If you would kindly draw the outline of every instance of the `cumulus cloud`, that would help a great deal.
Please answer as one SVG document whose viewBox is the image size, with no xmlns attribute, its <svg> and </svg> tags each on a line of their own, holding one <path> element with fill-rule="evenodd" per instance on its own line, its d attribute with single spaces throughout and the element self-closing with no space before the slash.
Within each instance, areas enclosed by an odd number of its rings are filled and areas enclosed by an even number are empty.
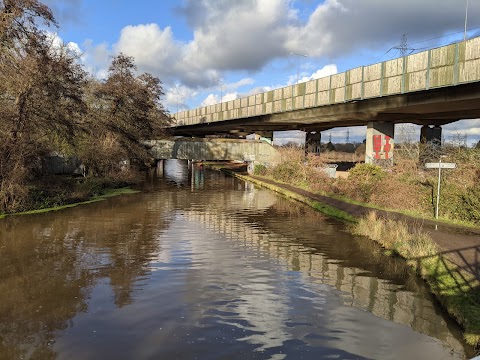
<svg viewBox="0 0 480 360">
<path fill-rule="evenodd" d="M 185 0 L 177 10 L 191 28 L 193 37 L 187 41 L 179 41 L 171 27 L 161 27 L 157 24 L 137 24 L 124 27 L 117 42 L 111 46 L 90 44 L 90 48 L 86 52 L 87 59 L 102 58 L 108 51 L 119 52 L 134 56 L 140 71 L 148 71 L 168 84 L 179 82 L 192 92 L 207 89 L 211 94 L 204 99 L 204 103 L 219 97 L 215 88 L 224 73 L 234 71 L 254 73 L 277 59 L 286 59 L 291 52 L 306 54 L 311 61 L 322 59 L 337 63 L 345 57 L 354 54 L 362 55 L 373 52 L 382 53 L 399 43 L 402 34 L 407 34 L 409 43 L 416 47 L 432 45 L 437 41 L 445 41 L 445 38 L 415 45 L 416 41 L 431 38 L 462 30 L 465 13 L 464 1 L 452 0 L 405 0 L 401 1 L 357 0 L 326 0 L 318 3 L 311 13 L 300 13 L 298 2 L 291 0 Z M 305 64 L 300 75 L 303 82 L 338 72 L 336 66 L 331 64 L 319 69 L 311 69 Z M 469 6 L 469 19 L 480 18 L 480 2 L 471 2 Z M 236 88 L 225 85 L 223 89 L 230 99 L 242 95 Z M 272 87 L 256 87 L 249 92 L 265 91 Z M 240 86 L 253 84 L 253 80 L 245 78 Z M 296 76 L 289 79 L 291 84 L 296 81 Z M 167 102 L 175 98 L 167 94 Z M 58 0 L 48 0 L 53 3 L 60 4 Z"/>
<path fill-rule="evenodd" d="M 465 12 L 464 3 L 457 0 L 444 0 L 440 3 L 434 0 L 405 0 L 401 1 L 355 0 L 327 0 L 315 9 L 306 22 L 289 28 L 288 47 L 295 48 L 307 45 L 307 50 L 310 56 L 320 56 L 335 57 L 347 55 L 364 48 L 375 50 L 382 48 L 386 44 L 399 43 L 402 34 L 407 34 L 410 41 L 431 38 L 437 35 L 443 35 L 448 32 L 461 29 L 464 20 Z M 471 3 L 469 9 L 469 17 L 477 19 L 480 14 L 480 3 Z"/>
<path fill-rule="evenodd" d="M 176 85 L 165 90 L 165 95 L 163 99 L 163 104 L 173 112 L 181 111 L 189 108 L 187 104 L 186 105 L 186 100 L 195 96 L 198 94 L 197 91 L 186 86 L 180 84 L 176 84 Z"/>
<path fill-rule="evenodd" d="M 282 0 L 239 0 L 235 1 L 203 0 L 188 0 L 176 11 L 185 18 L 193 31 L 193 39 L 188 42 L 176 41 L 171 27 L 161 28 L 156 24 L 146 24 L 124 27 L 114 49 L 135 57 L 140 68 L 156 75 L 163 79 L 174 78 L 191 87 L 211 87 L 223 71 L 236 70 L 257 71 L 274 59 L 285 57 L 291 52 L 307 53 L 309 57 L 322 57 L 337 58 L 365 49 L 380 51 L 399 42 L 402 34 L 408 33 L 409 39 L 416 40 L 460 29 L 464 18 L 464 8 L 458 4 L 458 0 L 443 0 L 440 6 L 436 0 L 405 0 L 401 2 L 370 0 L 327 0 L 317 6 L 307 18 L 301 17 L 295 7 L 295 2 Z M 471 3 L 469 10 L 470 18 L 480 17 L 480 3 Z"/>
<path fill-rule="evenodd" d="M 335 64 L 328 64 L 330 65 L 326 65 L 320 69 L 317 70 L 310 75 L 299 78 L 298 82 L 304 82 L 336 74 L 338 72 L 337 65 Z M 296 75 L 291 75 L 288 82 L 288 85 L 294 84 L 297 82 Z"/>
<path fill-rule="evenodd" d="M 220 102 L 219 96 L 218 95 L 210 94 L 201 102 L 200 106 L 205 106 L 212 105 L 216 104 Z"/>
<path fill-rule="evenodd" d="M 469 145 L 473 145 L 480 141 L 480 119 L 472 119 L 468 120 L 463 120 L 459 121 L 443 126 L 443 135 L 444 139 L 448 142 L 457 142 L 461 139 L 466 141 Z"/>
</svg>

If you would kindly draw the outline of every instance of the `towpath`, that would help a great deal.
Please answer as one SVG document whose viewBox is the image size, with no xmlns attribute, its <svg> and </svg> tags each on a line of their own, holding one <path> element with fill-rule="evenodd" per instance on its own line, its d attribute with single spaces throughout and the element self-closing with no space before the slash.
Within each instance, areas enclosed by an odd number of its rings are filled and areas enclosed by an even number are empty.
<svg viewBox="0 0 480 360">
<path fill-rule="evenodd" d="M 379 215 L 388 218 L 405 221 L 410 225 L 421 226 L 423 230 L 427 232 L 433 240 L 438 246 L 441 251 L 439 255 L 445 256 L 459 268 L 464 270 L 474 275 L 480 281 L 480 229 L 469 228 L 457 225 L 449 225 L 428 219 L 417 218 L 405 215 L 397 212 L 380 210 L 375 210 Z M 258 181 L 270 184 L 275 186 L 301 195 L 314 200 L 334 207 L 356 217 L 360 217 L 365 215 L 375 209 L 364 206 L 350 203 L 337 199 L 307 191 L 303 189 L 287 184 L 279 183 L 273 180 L 257 176 L 249 176 Z"/>
</svg>

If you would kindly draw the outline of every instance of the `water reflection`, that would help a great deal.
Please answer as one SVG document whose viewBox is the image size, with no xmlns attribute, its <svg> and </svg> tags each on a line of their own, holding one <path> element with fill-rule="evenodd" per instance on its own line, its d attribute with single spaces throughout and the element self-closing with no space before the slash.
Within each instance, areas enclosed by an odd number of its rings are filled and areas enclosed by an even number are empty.
<svg viewBox="0 0 480 360">
<path fill-rule="evenodd" d="M 147 273 L 149 261 L 159 250 L 159 244 L 156 239 L 169 220 L 157 212 L 154 223 L 151 218 L 152 214 L 150 209 L 136 202 L 134 198 L 123 197 L 115 199 L 115 204 L 95 204 L 56 214 L 47 214 L 25 217 L 11 217 L 0 222 L 0 307 L 1 358 L 55 358 L 55 353 L 52 349 L 56 331 L 69 328 L 71 319 L 77 314 L 88 311 L 87 299 L 100 278 L 108 278 L 114 294 L 114 303 L 119 307 L 132 303 L 131 298 L 135 282 Z M 133 211 L 121 211 L 129 208 Z"/>
<path fill-rule="evenodd" d="M 420 281 L 398 260 L 387 258 L 370 242 L 349 236 L 341 225 L 305 207 L 216 172 L 197 167 L 180 167 L 166 163 L 166 182 L 146 185 L 145 193 L 117 198 L 56 213 L 5 219 L 0 224 L 0 358 L 71 359 L 190 358 L 315 359 L 325 357 L 391 359 L 408 357 L 416 359 L 465 357 L 459 330 L 445 318 Z"/>
</svg>

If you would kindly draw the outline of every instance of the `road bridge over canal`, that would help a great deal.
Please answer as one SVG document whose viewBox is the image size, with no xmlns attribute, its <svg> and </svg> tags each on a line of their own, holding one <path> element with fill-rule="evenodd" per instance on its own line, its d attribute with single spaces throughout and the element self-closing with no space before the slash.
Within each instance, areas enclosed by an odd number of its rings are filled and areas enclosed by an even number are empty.
<svg viewBox="0 0 480 360">
<path fill-rule="evenodd" d="M 272 145 L 264 141 L 259 141 L 239 139 L 221 139 L 185 138 L 169 138 L 171 139 L 151 140 L 144 142 L 149 148 L 150 155 L 156 160 L 161 162 L 166 159 L 197 160 L 221 160 L 228 161 L 237 160 L 249 163 L 248 171 L 253 171 L 254 163 L 270 164 L 276 161 L 277 151 Z M 157 163 L 157 169 L 164 166 L 162 163 Z"/>
<path fill-rule="evenodd" d="M 426 141 L 441 140 L 441 126 L 458 120 L 480 118 L 480 37 L 472 39 L 372 65 L 359 67 L 345 72 L 239 99 L 172 114 L 175 122 L 170 131 L 175 135 L 201 137 L 214 134 L 232 134 L 242 136 L 252 133 L 270 134 L 274 131 L 291 130 L 302 130 L 307 132 L 307 143 L 320 144 L 320 132 L 336 127 L 367 125 L 367 139 L 366 162 L 373 162 L 377 160 L 393 159 L 394 123 L 411 123 L 422 125 L 421 138 Z"/>
</svg>

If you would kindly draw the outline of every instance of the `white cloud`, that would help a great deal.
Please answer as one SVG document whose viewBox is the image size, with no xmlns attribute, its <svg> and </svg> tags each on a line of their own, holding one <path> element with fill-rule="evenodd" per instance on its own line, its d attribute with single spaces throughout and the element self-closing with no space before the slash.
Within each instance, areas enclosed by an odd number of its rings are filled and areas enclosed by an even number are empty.
<svg viewBox="0 0 480 360">
<path fill-rule="evenodd" d="M 480 119 L 472 119 L 468 120 L 463 120 L 459 121 L 443 126 L 443 136 L 447 142 L 458 142 L 459 139 L 466 139 L 467 143 L 470 145 L 476 144 L 480 139 Z"/>
<path fill-rule="evenodd" d="M 177 107 L 179 111 L 181 111 L 189 108 L 185 101 L 197 95 L 197 91 L 183 85 L 177 84 L 176 85 L 165 90 L 165 95 L 163 99 L 163 102 L 166 108 L 171 109 L 172 112 L 177 112 Z"/>
<path fill-rule="evenodd" d="M 51 32 L 46 32 L 46 37 L 50 44 L 50 49 L 54 51 L 55 52 L 59 52 L 59 53 L 66 50 L 68 52 L 72 55 L 76 57 L 80 57 L 82 53 L 78 44 L 74 42 L 70 42 L 66 43 L 63 40 L 57 33 Z"/>
<path fill-rule="evenodd" d="M 308 76 L 303 76 L 299 78 L 298 82 L 304 82 L 324 77 L 336 74 L 338 72 L 337 65 L 335 64 L 328 64 L 330 65 L 326 65 L 320 69 L 317 70 L 310 75 Z M 291 75 L 288 81 L 288 85 L 291 85 L 296 83 L 297 82 L 296 75 Z"/>
<path fill-rule="evenodd" d="M 223 95 L 222 99 L 220 99 L 220 96 L 216 94 L 210 94 L 201 102 L 200 107 L 217 104 L 217 103 L 231 101 L 239 98 L 239 94 L 236 92 L 230 92 L 232 93 L 227 93 Z"/>
<path fill-rule="evenodd" d="M 82 56 L 84 64 L 89 72 L 99 79 L 103 79 L 107 77 L 108 69 L 109 64 L 111 60 L 112 53 L 107 43 L 103 43 L 96 45 L 94 45 L 92 40 L 86 40 L 83 44 L 84 51 Z"/>
<path fill-rule="evenodd" d="M 206 106 L 212 105 L 216 104 L 220 102 L 219 96 L 214 94 L 209 94 L 202 102 L 200 105 L 201 107 Z"/>
<path fill-rule="evenodd" d="M 308 56 L 325 56 L 333 58 L 351 54 L 363 49 L 377 50 L 385 48 L 386 44 L 394 45 L 399 43 L 402 34 L 407 34 L 410 41 L 419 40 L 430 38 L 461 29 L 463 24 L 465 13 L 464 3 L 457 0 L 442 0 L 441 4 L 434 0 L 405 0 L 401 1 L 355 0 L 328 0 L 320 4 L 304 23 L 289 27 L 288 47 L 294 49 L 303 49 L 308 52 Z M 469 17 L 473 19 L 480 17 L 480 2 L 470 2 L 469 11 Z"/>
<path fill-rule="evenodd" d="M 251 85 L 255 83 L 255 80 L 251 78 L 242 78 L 242 79 L 234 83 L 226 84 L 225 87 L 232 90 L 236 89 L 240 87 Z"/>
<path fill-rule="evenodd" d="M 284 145 L 288 143 L 303 144 L 305 143 L 305 132 L 294 130 L 292 131 L 282 131 L 274 132 L 273 139 L 273 141 L 274 145 L 278 145 L 279 146 Z"/>
<path fill-rule="evenodd" d="M 225 102 L 238 99 L 239 97 L 239 96 L 238 92 L 230 92 L 232 93 L 228 93 L 224 95 L 223 94 L 222 101 Z"/>
<path fill-rule="evenodd" d="M 402 34 L 408 33 L 410 41 L 432 37 L 461 29 L 464 17 L 464 7 L 459 5 L 458 0 L 443 0 L 440 6 L 436 0 L 405 0 L 401 1 L 355 0 L 325 0 L 305 19 L 300 16 L 297 3 L 292 0 L 242 0 L 230 1 L 208 0 L 186 0 L 179 10 L 193 29 L 193 38 L 187 42 L 177 41 L 171 27 L 160 28 L 158 24 L 148 24 L 130 25 L 123 28 L 117 43 L 112 47 L 117 52 L 122 52 L 135 57 L 139 70 L 149 72 L 167 82 L 179 81 L 190 87 L 212 87 L 223 71 L 234 71 L 238 70 L 257 71 L 275 59 L 287 57 L 290 52 L 306 53 L 310 57 L 328 57 L 332 59 L 352 54 L 364 49 L 383 51 L 399 42 Z M 470 2 L 469 15 L 471 19 L 480 17 L 480 2 Z"/>
<path fill-rule="evenodd" d="M 310 76 L 309 80 L 317 79 L 328 76 L 336 74 L 338 72 L 336 64 L 329 64 L 320 69 L 315 72 Z"/>
<path fill-rule="evenodd" d="M 465 14 L 464 1 L 454 0 L 415 0 L 391 1 L 367 0 L 331 0 L 319 1 L 311 14 L 299 13 L 299 3 L 294 0 L 185 0 L 179 12 L 192 28 L 192 40 L 179 41 L 171 27 L 162 28 L 157 24 L 141 24 L 126 26 L 122 30 L 118 40 L 114 45 L 86 43 L 83 58 L 86 64 L 94 69 L 97 76 L 105 76 L 111 54 L 121 52 L 133 56 L 141 72 L 147 71 L 158 77 L 166 84 L 180 83 L 184 89 L 180 98 L 168 90 L 165 100 L 167 107 L 173 108 L 187 106 L 183 103 L 200 89 L 207 89 L 210 93 L 201 104 L 218 102 L 220 91 L 218 81 L 226 71 L 245 71 L 251 74 L 277 59 L 287 58 L 290 52 L 305 53 L 312 61 L 301 65 L 300 82 L 335 74 L 341 58 L 354 54 L 362 55 L 371 51 L 381 53 L 400 42 L 401 35 L 407 33 L 409 43 L 461 30 Z M 222 89 L 225 101 L 244 95 L 236 89 L 254 84 L 253 77 L 246 77 L 235 83 L 225 84 Z M 469 1 L 469 19 L 480 18 L 480 1 Z M 480 128 L 476 119 L 464 129 L 474 136 L 479 136 Z M 266 91 L 280 86 L 261 86 L 242 92 L 249 94 Z M 312 68 L 315 61 L 320 59 L 324 63 L 331 63 L 319 69 Z M 412 46 L 428 46 L 436 42 L 428 42 Z M 296 83 L 296 75 L 292 75 L 288 83 Z M 450 128 L 445 126 L 445 134 L 450 134 Z M 57 0 L 47 0 L 53 3 L 61 3 Z"/>
</svg>

